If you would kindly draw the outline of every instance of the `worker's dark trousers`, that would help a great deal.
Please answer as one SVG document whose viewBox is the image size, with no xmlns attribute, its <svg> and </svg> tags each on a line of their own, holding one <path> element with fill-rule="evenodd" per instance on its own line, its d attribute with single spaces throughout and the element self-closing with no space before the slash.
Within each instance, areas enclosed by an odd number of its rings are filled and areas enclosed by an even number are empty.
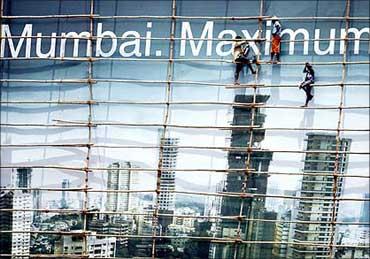
<svg viewBox="0 0 370 259">
<path fill-rule="evenodd" d="M 307 106 L 309 101 L 313 98 L 313 95 L 311 93 L 313 86 L 311 85 L 313 82 L 312 80 L 308 80 L 306 81 L 301 84 L 301 88 L 305 91 L 306 95 L 306 100 L 305 105 Z"/>
<path fill-rule="evenodd" d="M 245 57 L 237 57 L 239 58 L 235 59 L 236 64 L 236 68 L 234 76 L 234 80 L 237 81 L 238 81 L 239 77 L 239 75 L 245 65 L 247 65 L 251 72 L 254 74 L 255 72 L 253 68 L 251 62 L 250 64 L 250 60 Z"/>
</svg>

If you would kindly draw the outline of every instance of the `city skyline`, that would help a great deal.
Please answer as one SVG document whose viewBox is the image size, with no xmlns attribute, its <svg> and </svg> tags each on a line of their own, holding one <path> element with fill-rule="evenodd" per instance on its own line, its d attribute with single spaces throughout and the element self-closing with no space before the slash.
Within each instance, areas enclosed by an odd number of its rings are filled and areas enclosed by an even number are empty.
<svg viewBox="0 0 370 259">
<path fill-rule="evenodd" d="M 297 238 L 295 229 L 300 224 L 290 224 L 286 225 L 282 226 L 283 228 L 278 231 L 280 232 L 275 232 L 279 229 L 278 225 L 277 225 L 272 228 L 272 226 L 264 227 L 265 222 L 264 224 L 254 225 L 248 225 L 247 229 L 245 230 L 250 230 L 247 232 L 256 232 L 257 236 L 253 237 L 253 235 L 248 237 L 248 239 L 253 238 L 262 238 L 263 241 L 267 238 L 274 238 L 272 239 L 279 238 L 279 240 L 285 239 L 284 240 L 284 242 L 290 242 L 292 239 L 292 230 L 293 232 L 294 238 Z M 101 238 L 96 241 L 92 240 L 94 239 L 89 239 L 88 243 L 90 248 L 89 249 L 89 250 L 94 251 L 91 255 L 95 256 L 99 256 L 100 251 L 102 249 L 98 247 L 101 247 L 103 244 L 109 248 L 111 243 L 112 247 L 107 250 L 103 250 L 106 251 L 111 250 L 113 254 L 109 254 L 112 256 L 115 255 L 117 251 L 124 254 L 127 253 L 128 246 L 128 240 L 127 239 L 123 239 L 123 244 L 121 240 L 120 242 L 121 246 L 118 246 L 118 240 L 117 240 L 112 237 L 107 237 L 107 239 Z M 335 135 L 331 134 L 315 133 L 307 133 L 308 140 L 306 146 L 306 150 L 321 150 L 319 149 L 332 151 L 336 144 Z M 32 170 L 28 168 L 20 168 L 16 170 L 13 170 L 13 175 L 12 179 L 13 185 L 16 188 L 29 188 L 31 184 L 32 174 Z M 292 253 L 292 251 L 297 251 L 295 250 L 290 248 L 283 250 L 282 249 L 272 245 L 267 247 L 262 248 L 262 245 L 259 249 L 257 245 L 251 248 L 254 249 L 249 252 L 249 253 L 253 253 L 254 258 L 261 258 L 259 257 L 263 255 L 266 256 L 272 256 L 272 255 L 276 256 L 276 258 L 284 258 L 282 257 L 278 257 L 280 255 L 275 255 L 281 253 L 288 255 Z M 287 220 L 289 221 L 294 220 L 296 216 L 298 220 L 301 216 L 299 209 L 295 212 L 295 216 L 294 217 L 290 214 L 287 216 L 285 216 L 278 211 L 272 212 L 267 211 L 263 204 L 259 206 L 258 206 L 253 202 L 250 204 L 254 204 L 253 207 L 256 206 L 262 208 L 264 208 L 264 213 L 259 212 L 258 215 L 260 216 L 254 215 L 258 218 L 266 217 L 266 219 L 271 219 L 276 220 L 278 216 L 279 217 L 283 216 L 284 217 L 288 217 Z M 234 111 L 234 124 L 237 125 L 242 125 L 246 123 L 247 123 L 248 119 L 251 114 L 248 115 L 248 109 L 237 109 L 235 110 Z M 111 175 L 110 181 L 113 181 L 112 175 L 115 172 L 123 175 L 126 174 L 131 167 L 131 164 L 128 162 L 126 162 L 122 164 L 119 163 L 115 163 L 111 165 L 111 171 L 107 173 Z M 235 133 L 232 132 L 232 137 L 230 142 L 231 146 L 239 146 L 237 147 L 243 146 L 238 142 L 243 141 L 247 141 L 245 144 L 246 145 L 248 144 L 247 131 L 239 131 L 235 131 Z M 81 248 L 77 248 L 75 247 L 80 247 L 79 241 L 78 240 L 72 241 L 69 239 L 63 239 L 62 245 L 63 243 L 64 247 L 65 248 L 61 248 L 64 252 L 62 253 L 69 253 L 73 252 L 78 254 L 80 250 L 75 250 Z M 100 223 L 93 221 L 90 223 L 89 228 L 95 230 L 99 233 L 108 227 L 108 225 L 103 228 L 102 229 L 103 225 L 96 225 L 99 224 L 117 224 L 115 223 L 109 223 L 112 219 L 113 221 L 111 222 L 115 222 L 119 219 L 117 218 L 115 219 L 116 216 L 112 215 L 114 216 L 110 219 L 104 219 L 104 217 L 100 219 L 102 223 Z M 313 171 L 317 170 L 322 171 L 322 169 L 314 167 L 316 168 L 313 169 L 313 164 L 316 162 L 308 162 L 306 161 L 310 161 L 308 157 L 310 156 L 314 157 L 310 159 L 318 159 L 317 154 L 315 157 L 315 154 L 306 153 L 305 165 L 304 172 L 308 173 L 313 170 Z M 342 156 L 339 160 L 344 162 L 339 162 L 339 167 L 338 169 L 341 174 L 344 174 L 348 165 L 348 159 L 346 156 Z M 238 158 L 238 156 L 242 155 L 242 153 L 233 153 L 233 151 L 229 153 L 230 168 L 244 168 L 244 166 L 240 167 L 235 165 L 233 167 L 234 162 L 231 162 Z M 115 190 L 129 190 L 128 186 L 129 182 L 129 181 L 124 182 L 127 184 L 121 183 L 119 186 L 122 186 L 118 189 L 118 184 L 116 187 L 113 187 L 112 182 L 110 183 L 108 180 L 107 185 L 107 190 L 111 189 L 112 187 L 116 189 Z M 177 225 L 178 224 L 184 224 L 184 222 L 180 220 L 179 222 L 177 218 L 172 218 L 167 218 L 167 222 L 169 219 L 171 220 L 167 223 L 168 231 L 174 231 L 173 227 L 176 225 L 172 225 L 175 221 Z M 267 188 L 267 181 L 263 181 L 265 182 L 260 182 L 261 186 L 257 188 L 251 186 L 251 192 L 260 192 L 259 189 L 262 188 L 262 192 L 266 192 Z M 349 151 L 349 148 L 351 140 L 347 139 L 343 139 L 342 138 L 341 143 L 346 143 L 340 145 L 340 150 L 345 151 Z M 31 202 L 32 198 L 31 192 L 33 191 L 22 190 L 18 191 L 16 189 L 15 193 L 19 192 L 17 193 L 28 195 L 29 201 L 28 203 L 24 205 L 27 206 L 32 203 Z M 129 234 L 129 233 L 134 230 L 129 230 L 128 225 L 125 228 L 125 232 L 108 232 L 103 232 L 101 233 L 106 233 L 108 235 L 112 233 L 121 233 L 121 235 L 125 235 Z M 289 206 L 289 203 L 286 204 L 284 208 L 292 209 L 294 210 L 295 209 L 293 204 L 300 204 L 301 202 L 299 199 L 294 201 Z M 14 254 L 21 253 L 25 253 L 29 252 L 27 250 L 23 250 L 20 248 L 13 248 L 12 253 Z M 338 187 L 339 185 L 338 194 L 336 194 L 340 197 L 342 193 L 343 179 L 344 178 L 339 178 L 340 181 Z M 127 202 L 123 202 L 127 205 L 123 206 L 127 209 L 121 209 L 120 211 L 115 209 L 110 210 L 117 213 L 128 211 L 129 206 L 128 206 Z M 71 186 L 69 186 L 69 181 L 65 179 L 63 179 L 61 185 L 63 190 L 64 189 Z M 32 214 L 23 212 L 22 214 L 29 216 L 29 221 L 26 221 L 30 230 L 31 230 L 31 224 Z M 255 114 L 259 114 L 256 117 L 256 123 L 263 123 L 260 118 L 263 118 L 263 114 L 260 114 L 258 110 Z M 260 141 L 264 139 L 264 134 L 262 133 L 263 134 L 258 134 L 254 136 L 253 135 L 253 139 Z M 63 209 L 64 200 L 66 199 L 66 195 L 63 193 L 66 191 L 62 191 L 62 197 L 60 203 L 61 208 Z M 178 139 L 163 139 L 163 140 L 162 144 L 166 144 L 169 140 L 172 143 L 176 143 L 177 143 Z M 243 95 L 239 95 L 235 98 L 241 100 L 241 98 L 248 99 L 248 97 L 252 97 L 253 96 Z M 15 204 L 20 204 L 15 197 L 18 197 L 15 195 L 13 199 L 13 206 L 18 206 L 18 205 Z M 14 217 L 18 218 L 18 216 L 14 214 L 13 217 L 13 228 L 16 229 L 18 224 L 14 221 Z M 225 212 L 224 208 L 226 208 L 225 205 L 221 205 L 221 211 L 218 212 L 225 215 L 226 215 Z M 336 212 L 335 217 L 337 221 L 338 212 L 340 212 L 340 210 L 338 211 L 339 206 L 337 202 L 336 208 Z M 174 213 L 176 216 L 182 207 L 176 207 Z M 315 138 L 322 142 L 326 141 L 327 143 L 328 144 L 324 145 L 319 142 L 314 142 Z M 268 151 L 265 151 L 268 156 L 270 156 L 269 161 L 271 160 L 272 156 L 272 153 Z M 229 198 L 224 198 L 221 203 L 221 204 L 225 204 L 225 201 L 227 204 Z M 240 250 L 245 252 L 246 253 L 250 249 L 252 249 L 247 246 L 243 249 L 247 249 L 245 250 Z M 164 247 L 169 245 L 170 244 L 162 243 L 163 249 L 169 249 Z M 329 157 L 329 155 L 332 159 L 334 156 L 329 154 L 322 154 L 326 157 Z M 263 100 L 263 98 L 268 99 L 268 96 L 258 96 L 257 98 L 261 97 Z M 134 219 L 131 219 L 125 218 L 125 222 L 129 222 Z M 231 221 L 230 223 L 235 226 L 234 227 L 238 228 L 237 226 L 237 222 L 232 223 Z M 306 178 L 306 182 L 310 175 L 307 179 L 307 176 L 303 176 L 303 184 Z M 31 244 L 29 239 L 25 238 L 23 242 L 28 242 Z M 253 165 L 258 167 L 261 168 L 259 169 L 264 171 L 263 167 L 259 167 L 257 162 L 257 164 Z M 108 202 L 107 208 L 109 212 L 111 206 Z M 224 226 L 228 226 L 230 227 L 232 225 L 228 225 L 227 221 L 225 221 Z M 174 243 L 177 245 L 184 245 L 187 243 Z M 107 252 L 103 252 L 103 254 L 100 254 L 101 256 L 110 255 L 104 253 L 106 253 Z M 255 143 L 251 145 L 255 147 L 260 145 Z M 253 159 L 257 159 L 258 157 L 254 158 L 252 158 L 252 165 L 254 164 Z M 124 179 L 128 180 L 130 178 L 126 177 L 121 178 Z M 222 192 L 228 191 L 227 189 L 223 189 Z M 323 232 L 327 233 L 328 228 L 325 228 L 327 229 Z M 298 193 L 301 193 L 298 195 L 302 195 L 302 190 Z M 117 247 L 121 247 L 120 249 L 116 251 Z M 21 197 L 18 195 L 22 200 L 23 201 L 25 199 Z M 333 161 L 331 166 L 334 166 L 334 161 Z M 226 233 L 223 229 L 221 233 Z M 226 184 L 228 180 L 227 180 L 224 186 L 228 186 Z M 37 200 L 38 197 L 32 197 Z M 116 203 L 118 204 L 118 199 L 116 199 Z M 285 210 L 284 209 L 281 211 L 285 213 Z M 36 222 L 40 220 L 38 217 L 37 221 L 33 221 Z M 234 173 L 230 173 L 231 177 Z M 128 201 L 128 196 L 126 200 L 125 198 L 124 200 Z M 333 189 L 333 186 L 328 187 Z M 27 208 L 32 209 L 32 206 Z M 278 235 L 275 233 L 279 233 L 279 236 L 275 236 Z M 60 250 L 59 249 L 54 251 L 56 252 Z M 109 196 L 110 192 L 106 194 Z M 98 217 L 96 220 L 99 220 L 99 215 Z M 249 229 L 250 228 L 256 229 L 254 230 Z M 261 234 L 263 236 L 257 237 Z M 172 148 L 170 144 L 169 148 Z M 235 184 L 234 180 L 232 184 Z M 312 188 L 316 189 L 316 187 L 312 187 Z M 247 209 L 247 211 L 251 209 L 252 207 L 249 209 Z M 161 212 L 166 212 L 166 210 L 165 210 Z M 212 248 L 210 248 L 210 251 L 212 251 Z M 318 163 L 322 160 L 317 160 L 320 161 L 316 163 Z M 310 166 L 307 164 L 311 163 Z M 130 223 L 133 224 L 138 224 L 136 223 Z M 237 216 L 237 214 L 239 213 L 235 212 Z M 257 233 L 261 232 L 262 233 L 258 234 Z M 265 233 L 264 231 L 269 231 Z M 217 252 L 217 247 L 215 251 Z M 116 169 L 120 169 L 121 170 L 116 170 Z M 285 230 L 284 231 L 284 226 L 285 226 Z M 331 172 L 330 170 L 327 172 Z M 260 200 L 260 202 L 262 201 L 264 200 Z M 19 205 L 19 206 L 23 206 L 23 205 Z M 104 212 L 104 208 L 100 208 L 103 209 Z M 314 213 L 318 213 L 320 212 L 316 212 Z M 322 213 L 326 213 L 328 212 L 324 212 Z M 160 220 L 160 224 L 162 224 Z M 112 231 L 116 231 L 118 230 L 114 230 Z M 215 257 L 211 257 L 209 258 L 213 258 Z M 308 191 L 307 189 L 304 190 Z M 254 211 L 252 214 L 255 213 Z M 235 157 L 235 159 L 232 158 Z M 264 188 L 265 191 L 263 191 Z M 109 198 L 106 199 L 109 200 Z M 234 213 L 231 214 L 234 215 Z M 20 247 L 20 245 L 17 246 Z M 26 247 L 29 248 L 29 246 Z M 319 139 L 321 138 L 322 140 Z M 120 166 L 123 165 L 122 167 Z M 241 183 L 243 182 L 242 180 Z M 140 205 L 140 200 L 139 203 Z M 289 211 L 291 214 L 290 210 Z"/>
</svg>

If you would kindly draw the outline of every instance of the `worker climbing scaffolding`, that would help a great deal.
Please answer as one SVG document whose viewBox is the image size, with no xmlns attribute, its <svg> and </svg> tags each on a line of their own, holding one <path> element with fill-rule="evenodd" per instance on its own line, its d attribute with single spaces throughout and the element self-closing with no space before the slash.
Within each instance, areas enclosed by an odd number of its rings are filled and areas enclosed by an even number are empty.
<svg viewBox="0 0 370 259">
<path fill-rule="evenodd" d="M 235 39 L 233 51 L 233 60 L 236 65 L 234 76 L 234 84 L 240 84 L 239 81 L 239 77 L 240 73 L 246 64 L 252 74 L 256 74 L 256 70 L 253 68 L 252 64 L 257 64 L 257 60 L 255 56 L 250 57 L 250 46 L 248 42 L 249 41 L 244 40 L 243 41 L 241 36 L 236 36 Z"/>
<path fill-rule="evenodd" d="M 312 85 L 314 82 L 315 78 L 315 74 L 312 66 L 310 63 L 306 62 L 303 72 L 305 74 L 306 72 L 304 81 L 299 85 L 299 89 L 303 89 L 305 91 L 306 95 L 306 99 L 305 104 L 301 107 L 307 107 L 308 103 L 313 99 L 312 90 L 313 86 Z"/>
<path fill-rule="evenodd" d="M 271 54 L 271 58 L 270 62 L 273 63 L 281 62 L 280 61 L 280 48 L 281 36 L 281 32 L 282 30 L 281 25 L 277 17 L 273 15 L 272 20 L 272 27 L 273 25 L 272 31 L 272 35 Z M 276 56 L 276 61 L 274 61 L 274 57 Z"/>
</svg>

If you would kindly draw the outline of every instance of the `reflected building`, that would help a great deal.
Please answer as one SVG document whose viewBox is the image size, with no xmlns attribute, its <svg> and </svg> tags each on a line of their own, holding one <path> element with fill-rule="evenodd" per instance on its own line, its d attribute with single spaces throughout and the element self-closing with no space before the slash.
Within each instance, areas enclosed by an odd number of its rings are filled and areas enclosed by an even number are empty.
<svg viewBox="0 0 370 259">
<path fill-rule="evenodd" d="M 33 199 L 34 209 L 38 210 L 42 208 L 42 195 L 40 191 L 41 190 L 33 190 Z M 35 223 L 40 221 L 41 213 L 40 211 L 35 211 L 33 217 L 34 224 Z"/>
<path fill-rule="evenodd" d="M 12 211 L 5 211 L 5 209 L 11 210 L 13 207 L 13 202 L 14 192 L 10 191 L 1 191 L 0 194 L 0 230 L 3 231 L 8 231 L 12 230 L 12 222 L 13 220 Z M 12 233 L 1 233 L 0 238 L 0 254 L 11 254 L 12 250 Z M 12 258 L 9 256 L 3 256 L 3 258 Z"/>
<path fill-rule="evenodd" d="M 69 191 L 62 191 L 61 205 L 61 209 L 67 209 L 69 206 Z M 67 179 L 63 179 L 62 184 L 62 189 L 69 189 L 70 187 L 70 181 Z"/>
<path fill-rule="evenodd" d="M 291 241 L 290 238 L 292 216 L 292 212 L 293 211 L 289 210 L 284 213 L 281 216 L 276 224 L 274 238 L 275 243 L 273 245 L 273 258 L 276 259 L 283 259 L 290 258 L 289 253 L 289 248 L 287 243 Z"/>
<path fill-rule="evenodd" d="M 160 178 L 160 193 L 158 199 L 159 209 L 164 210 L 173 211 L 175 207 L 175 194 L 172 192 L 175 191 L 175 179 L 176 175 L 175 171 L 169 169 L 176 168 L 178 148 L 177 149 L 178 142 L 178 138 L 161 138 L 160 143 L 163 147 L 162 152 L 162 172 Z"/>
<path fill-rule="evenodd" d="M 370 193 L 365 193 L 364 196 L 365 201 L 363 201 L 362 209 L 361 210 L 360 221 L 362 222 L 369 223 L 370 221 L 370 200 L 369 202 L 370 197 Z"/>
<path fill-rule="evenodd" d="M 57 242 L 54 254 L 58 255 L 59 258 L 62 255 L 70 256 L 73 255 L 84 255 L 86 250 L 89 258 L 111 258 L 115 256 L 116 246 L 116 237 L 104 237 L 96 236 L 96 232 L 91 232 L 91 235 L 87 236 L 86 241 L 82 236 L 77 233 L 74 235 L 68 235 L 62 236 L 61 240 Z"/>
<path fill-rule="evenodd" d="M 22 188 L 22 190 L 14 190 L 13 203 L 12 227 L 12 231 L 17 231 L 12 234 L 12 255 L 28 255 L 30 250 L 30 243 L 31 237 L 30 233 L 33 216 L 32 207 L 33 201 L 31 191 L 26 189 L 31 187 L 31 178 L 32 168 L 18 168 L 13 176 L 13 188 Z"/>
<path fill-rule="evenodd" d="M 137 226 L 137 234 L 140 235 L 147 236 L 151 236 L 153 233 L 153 225 L 157 225 L 156 224 L 155 220 L 158 218 L 154 217 L 153 216 L 153 215 L 155 211 L 154 207 L 152 205 L 148 205 L 148 206 L 142 208 L 142 213 L 143 214 L 138 217 Z M 135 241 L 137 240 L 132 240 L 128 241 L 135 244 L 133 244 L 134 249 L 132 250 L 135 252 L 131 252 L 131 254 L 139 257 L 149 257 L 151 256 L 152 248 L 152 242 L 151 240 L 146 238 L 142 238 L 142 239 Z"/>
<path fill-rule="evenodd" d="M 246 258 L 252 258 L 256 259 L 265 258 L 272 258 L 273 254 L 273 244 L 268 242 L 274 241 L 275 228 L 276 228 L 275 222 L 277 218 L 277 213 L 272 211 L 265 210 L 261 213 L 256 214 L 262 219 L 266 221 L 255 221 L 253 227 L 249 229 L 254 232 L 253 235 L 249 235 L 253 241 L 264 241 L 264 243 L 250 245 L 248 250 L 249 256 Z"/>
<path fill-rule="evenodd" d="M 10 187 L 12 183 L 12 173 L 13 169 L 9 168 L 1 168 L 0 171 L 0 187 Z M 13 148 L 8 147 L 6 148 L 1 148 L 0 151 L 0 164 L 5 165 L 11 165 L 12 163 L 12 157 L 14 152 Z M 3 144 L 12 144 L 12 140 L 10 135 L 8 137 L 6 133 L 5 137 L 2 137 Z"/>
<path fill-rule="evenodd" d="M 112 163 L 109 167 L 108 172 L 107 189 L 113 191 L 107 193 L 107 199 L 106 210 L 113 212 L 124 211 L 128 211 L 130 204 L 130 192 L 114 192 L 115 191 L 127 191 L 131 189 L 132 179 L 132 171 L 130 170 L 132 167 L 131 163 L 126 161 L 122 163 L 118 162 Z"/>
<path fill-rule="evenodd" d="M 168 138 L 160 138 L 160 144 L 162 148 L 162 155 L 161 159 L 162 163 L 161 165 L 162 169 L 159 181 L 159 187 L 160 191 L 158 195 L 158 203 L 159 213 L 164 214 L 173 214 L 175 207 L 175 182 L 176 174 L 173 169 L 176 168 L 178 151 L 178 145 L 179 139 L 167 137 Z M 170 216 L 161 216 L 158 218 L 160 227 L 162 231 L 166 231 L 167 227 L 172 223 L 173 218 Z"/>
<path fill-rule="evenodd" d="M 125 219 L 122 217 L 117 216 L 113 217 L 109 217 L 108 215 L 102 215 L 97 212 L 96 214 L 90 214 L 87 221 L 87 229 L 98 234 L 117 235 L 115 239 L 115 251 L 113 255 L 118 257 L 122 257 L 127 256 L 128 237 L 127 236 L 132 233 L 132 226 L 133 222 Z"/>
<path fill-rule="evenodd" d="M 325 258 L 329 256 L 330 252 L 328 247 L 307 246 L 305 243 L 319 243 L 326 244 L 330 242 L 331 235 L 337 229 L 333 229 L 331 224 L 332 220 L 337 221 L 339 202 L 334 203 L 332 199 L 334 187 L 336 190 L 336 198 L 341 197 L 343 190 L 343 177 L 338 177 L 336 183 L 332 175 L 335 171 L 340 175 L 346 172 L 348 164 L 348 156 L 345 152 L 350 150 L 351 139 L 343 138 L 339 140 L 339 152 L 343 152 L 338 154 L 338 167 L 336 171 L 336 153 L 306 153 L 304 163 L 304 168 L 303 173 L 311 173 L 303 176 L 300 197 L 298 209 L 297 214 L 297 221 L 307 221 L 311 222 L 315 221 L 319 223 L 296 223 L 294 229 L 294 237 L 293 241 L 296 243 L 293 247 L 293 258 L 299 259 L 318 258 Z M 307 133 L 307 151 L 336 151 L 337 140 L 335 134 L 315 133 Z M 317 176 L 311 175 L 317 173 Z"/>
<path fill-rule="evenodd" d="M 246 147 L 259 148 L 265 137 L 265 130 L 255 130 L 236 128 L 237 126 L 251 126 L 253 121 L 253 125 L 262 127 L 265 121 L 266 115 L 261 112 L 261 108 L 255 108 L 253 109 L 249 106 L 234 106 L 232 124 L 235 128 L 231 133 L 231 142 L 230 144 L 232 148 L 243 148 L 240 150 L 232 150 L 228 152 L 228 169 L 244 169 L 248 168 L 255 170 L 246 177 L 246 171 L 230 171 L 227 175 L 224 188 L 224 192 L 241 193 L 239 192 L 266 194 L 268 177 L 267 172 L 271 161 L 273 153 L 268 150 L 248 153 Z M 247 218 L 256 218 L 261 219 L 272 216 L 265 209 L 265 197 L 250 198 L 230 197 L 223 197 L 221 205 L 221 216 L 236 216 L 240 215 Z M 265 233 L 263 223 L 254 221 L 241 222 L 241 224 L 236 220 L 223 220 L 220 227 L 220 236 L 226 238 L 236 238 L 240 237 L 243 240 L 260 240 L 261 234 Z M 237 258 L 254 258 L 257 246 L 242 244 L 236 245 L 227 245 L 216 248 L 216 255 L 222 254 L 222 258 L 234 258 L 235 253 Z M 236 95 L 233 102 L 244 104 L 253 104 L 254 95 Z M 270 96 L 267 95 L 256 95 L 255 103 L 266 103 Z"/>
</svg>

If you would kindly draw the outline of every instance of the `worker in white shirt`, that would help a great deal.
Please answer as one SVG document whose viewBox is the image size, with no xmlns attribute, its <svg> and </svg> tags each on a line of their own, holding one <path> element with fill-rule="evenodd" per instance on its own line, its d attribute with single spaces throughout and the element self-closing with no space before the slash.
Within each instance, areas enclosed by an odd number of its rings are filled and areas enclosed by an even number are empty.
<svg viewBox="0 0 370 259">
<path fill-rule="evenodd" d="M 236 65 L 236 67 L 234 77 L 234 82 L 235 84 L 239 84 L 239 75 L 246 64 L 250 70 L 252 74 L 256 74 L 256 72 L 253 68 L 251 64 L 256 62 L 255 58 L 251 63 L 251 61 L 248 57 L 250 50 L 250 46 L 248 42 L 249 41 L 244 40 L 243 41 L 241 36 L 236 36 L 235 39 L 233 51 L 233 61 Z"/>
</svg>

